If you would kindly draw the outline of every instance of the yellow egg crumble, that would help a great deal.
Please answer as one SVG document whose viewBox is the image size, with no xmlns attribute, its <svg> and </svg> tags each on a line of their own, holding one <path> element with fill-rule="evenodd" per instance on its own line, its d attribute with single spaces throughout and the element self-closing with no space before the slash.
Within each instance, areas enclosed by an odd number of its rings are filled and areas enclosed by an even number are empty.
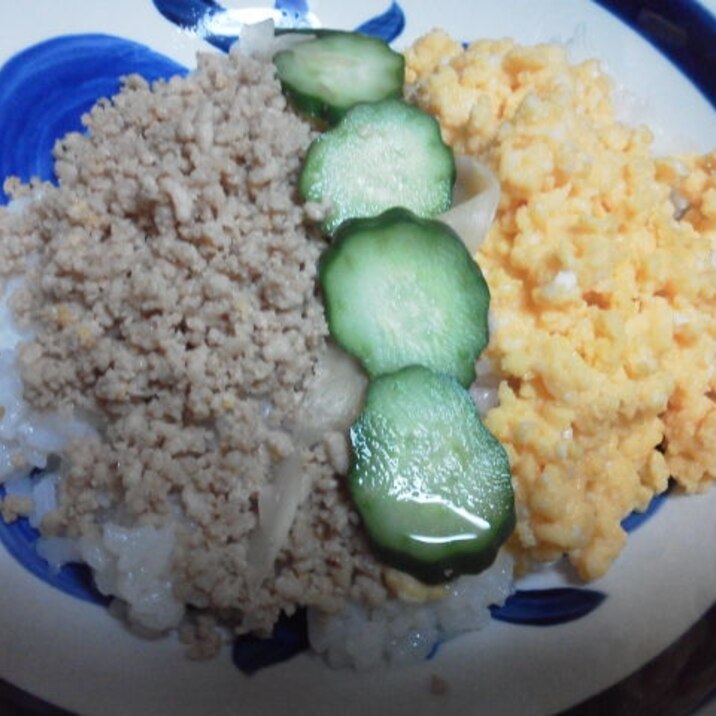
<svg viewBox="0 0 716 716">
<path fill-rule="evenodd" d="M 704 157 L 654 158 L 649 129 L 628 127 L 615 121 L 611 82 L 594 60 L 571 66 L 561 46 L 521 47 L 510 40 L 479 41 L 465 49 L 443 32 L 437 30 L 417 41 L 406 53 L 407 90 L 417 104 L 440 120 L 444 138 L 456 151 L 483 159 L 497 174 L 503 191 L 496 220 L 476 257 L 488 281 L 496 327 L 486 353 L 500 378 L 499 403 L 486 417 L 486 424 L 508 450 L 512 466 L 519 522 L 512 544 L 523 566 L 567 556 L 583 578 L 602 576 L 623 547 L 626 534 L 619 523 L 633 510 L 645 510 L 653 496 L 667 489 L 670 475 L 688 493 L 704 489 L 716 479 L 716 153 Z"/>
</svg>

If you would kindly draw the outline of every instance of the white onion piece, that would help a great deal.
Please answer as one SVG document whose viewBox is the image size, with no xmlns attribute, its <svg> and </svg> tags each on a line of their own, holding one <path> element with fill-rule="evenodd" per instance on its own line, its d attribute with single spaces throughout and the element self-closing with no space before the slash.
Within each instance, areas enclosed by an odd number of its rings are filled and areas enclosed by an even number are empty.
<svg viewBox="0 0 716 716">
<path fill-rule="evenodd" d="M 270 572 L 280 549 L 286 541 L 297 511 L 307 494 L 309 485 L 306 476 L 300 451 L 295 451 L 277 465 L 271 480 L 262 487 L 258 500 L 258 525 L 252 534 L 248 545 L 247 560 L 249 567 L 249 582 L 257 587 Z"/>
<path fill-rule="evenodd" d="M 360 411 L 368 380 L 355 360 L 336 345 L 329 342 L 318 360 L 315 371 L 299 408 L 293 431 L 294 438 L 298 445 L 311 445 L 331 432 L 346 432 Z M 285 543 L 299 507 L 308 494 L 309 486 L 299 448 L 276 466 L 271 480 L 262 487 L 258 500 L 258 524 L 249 541 L 247 560 L 249 567 L 249 583 L 256 589 L 270 572 L 280 549 Z"/>
<path fill-rule="evenodd" d="M 270 59 L 273 55 L 274 31 L 274 24 L 272 20 L 266 20 L 261 22 L 244 25 L 241 30 L 239 46 L 241 54 L 259 59 Z"/>
<path fill-rule="evenodd" d="M 288 32 L 275 36 L 272 51 L 272 57 L 279 52 L 285 50 L 290 49 L 297 45 L 318 38 L 315 34 L 301 32 L 303 33 L 292 32 Z"/>
<path fill-rule="evenodd" d="M 245 24 L 241 29 L 239 45 L 240 52 L 244 55 L 258 59 L 270 60 L 277 53 L 309 40 L 315 39 L 315 35 L 307 33 L 288 33 L 275 35 L 274 20 L 268 19 L 257 23 Z"/>
<path fill-rule="evenodd" d="M 294 432 L 298 439 L 310 444 L 320 439 L 326 434 L 333 431 L 346 432 L 360 412 L 368 381 L 366 376 L 355 359 L 333 343 L 328 343 L 326 348 L 319 358 L 315 371 L 298 411 Z"/>
<path fill-rule="evenodd" d="M 456 160 L 457 177 L 452 208 L 437 218 L 450 226 L 460 237 L 473 256 L 482 243 L 493 221 L 500 198 L 500 187 L 497 178 L 489 167 L 474 158 L 459 156 Z"/>
</svg>

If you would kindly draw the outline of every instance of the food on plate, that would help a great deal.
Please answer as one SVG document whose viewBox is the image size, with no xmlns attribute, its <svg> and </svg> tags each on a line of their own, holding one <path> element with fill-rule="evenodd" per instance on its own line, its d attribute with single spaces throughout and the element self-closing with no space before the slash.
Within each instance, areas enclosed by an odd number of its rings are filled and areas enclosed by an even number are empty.
<svg viewBox="0 0 716 716">
<path fill-rule="evenodd" d="M 626 542 L 621 520 L 667 488 L 670 475 L 687 493 L 706 489 L 716 478 L 716 155 L 655 158 L 651 148 L 652 134 L 645 126 L 631 127 L 616 121 L 612 82 L 595 61 L 570 65 L 565 48 L 552 45 L 524 47 L 510 40 L 482 40 L 465 47 L 439 30 L 419 39 L 406 53 L 406 76 L 412 100 L 439 120 L 445 140 L 458 152 L 482 159 L 498 176 L 502 195 L 494 223 L 476 256 L 491 290 L 492 331 L 475 389 L 491 407 L 484 421 L 509 452 L 516 492 L 518 524 L 512 545 L 522 567 L 567 556 L 583 578 L 592 579 L 605 573 Z"/>
<path fill-rule="evenodd" d="M 321 35 L 277 53 L 273 59 L 284 91 L 301 111 L 335 124 L 351 107 L 360 102 L 375 102 L 386 99 L 402 97 L 404 77 L 404 57 L 380 39 L 357 33 L 333 31 L 325 31 Z"/>
<path fill-rule="evenodd" d="M 348 428 L 359 412 L 365 380 L 357 364 L 328 341 L 323 304 L 316 290 L 318 257 L 328 244 L 297 195 L 298 175 L 316 130 L 288 106 L 270 62 L 233 51 L 229 56 L 201 55 L 194 73 L 150 86 L 139 77 L 129 77 L 117 97 L 99 102 L 85 119 L 87 134 L 71 134 L 56 143 L 57 185 L 8 181 L 14 204 L 0 213 L 0 263 L 7 278 L 6 298 L 17 324 L 7 315 L 6 387 L 4 430 L 6 513 L 28 511 L 22 491 L 50 493 L 31 517 L 41 524 L 40 552 L 55 564 L 80 560 L 91 566 L 96 584 L 137 631 L 154 634 L 178 626 L 194 657 L 210 656 L 221 646 L 216 622 L 239 633 L 269 634 L 279 615 L 308 606 L 313 644 L 334 664 L 424 658 L 441 638 L 473 627 L 477 615 L 509 594 L 513 560 L 504 554 L 484 574 L 459 579 L 441 591 L 443 610 L 417 603 L 404 613 L 395 593 L 434 595 L 397 572 L 385 579 L 352 506 L 344 478 L 349 468 Z M 42 477 L 26 478 L 32 467 L 48 468 Z"/>
<path fill-rule="evenodd" d="M 43 534 L 38 549 L 54 564 L 83 560 L 134 630 L 154 634 L 178 627 L 194 658 L 215 655 L 226 632 L 268 634 L 281 614 L 307 606 L 310 644 L 333 665 L 363 667 L 425 658 L 442 639 L 482 626 L 513 589 L 514 559 L 522 570 L 566 555 L 586 579 L 603 575 L 625 542 L 620 520 L 666 488 L 670 475 L 689 492 L 705 488 L 716 475 L 715 357 L 716 227 L 714 157 L 653 158 L 650 132 L 615 121 L 609 81 L 594 61 L 572 66 L 559 46 L 522 47 L 511 41 L 479 41 L 466 48 L 437 30 L 416 42 L 405 54 L 406 95 L 420 110 L 396 98 L 358 105 L 322 136 L 302 112 L 338 119 L 314 87 L 291 90 L 285 66 L 278 71 L 293 100 L 287 101 L 267 53 L 199 56 L 196 72 L 151 85 L 133 75 L 115 98 L 100 101 L 85 119 L 87 133 L 67 135 L 54 147 L 58 184 L 6 182 L 14 202 L 0 213 L 2 415 L 0 419 L 0 479 L 4 481 L 3 515 L 9 520 L 28 512 Z M 342 150 L 377 124 L 389 132 L 367 156 L 381 158 L 378 189 L 395 173 L 422 196 L 426 168 L 440 195 L 426 203 L 429 220 L 414 218 L 390 189 L 387 206 L 331 218 L 336 197 L 310 193 L 308 185 L 363 187 L 364 175 L 346 171 L 356 153 Z M 407 368 L 372 356 L 392 352 L 363 314 L 357 324 L 351 313 L 377 302 L 372 312 L 402 328 L 394 348 L 405 353 L 405 324 L 426 327 Z M 319 77 L 310 65 L 331 40 L 330 57 L 363 43 L 347 33 L 325 33 L 284 50 L 301 80 Z M 403 501 L 390 470 L 399 465 L 421 473 L 420 492 Z M 415 226 L 415 246 L 384 238 L 386 216 Z M 396 66 L 393 52 L 370 43 L 370 90 L 376 66 Z M 361 232 L 380 241 L 341 260 Z M 336 167 L 326 176 L 323 149 L 337 137 Z M 403 267 L 426 273 L 419 287 L 400 283 Z M 432 345 L 432 320 L 439 314 L 450 335 Z M 449 258 L 428 246 L 438 234 L 451 250 Z M 483 571 L 431 584 L 464 569 Z M 386 470 L 376 468 L 380 450 L 390 457 Z M 361 271 L 367 283 L 358 290 L 350 284 Z M 436 533 L 421 531 L 434 512 Z M 333 338 L 366 363 L 367 373 Z M 499 548 L 517 520 L 508 549 Z M 405 293 L 381 299 L 389 287 Z M 411 164 L 425 146 L 428 159 Z"/>
<path fill-rule="evenodd" d="M 334 237 L 334 242 L 322 255 L 319 267 L 319 280 L 322 288 L 328 325 L 333 338 L 360 361 L 370 376 L 378 376 L 411 365 L 423 365 L 454 376 L 466 387 L 475 379 L 474 363 L 487 343 L 489 292 L 479 268 L 456 234 L 442 222 L 420 219 L 404 208 L 393 208 L 374 218 L 356 219 L 343 223 Z"/>
<path fill-rule="evenodd" d="M 437 122 L 429 115 L 399 99 L 389 99 L 378 102 L 361 103 L 349 110 L 337 126 L 318 137 L 309 149 L 299 181 L 299 188 L 305 199 L 325 206 L 324 229 L 331 233 L 343 222 L 351 218 L 375 216 L 393 207 L 404 207 L 423 217 L 434 216 L 450 208 L 455 178 L 455 165 L 452 151 L 443 142 Z"/>
</svg>

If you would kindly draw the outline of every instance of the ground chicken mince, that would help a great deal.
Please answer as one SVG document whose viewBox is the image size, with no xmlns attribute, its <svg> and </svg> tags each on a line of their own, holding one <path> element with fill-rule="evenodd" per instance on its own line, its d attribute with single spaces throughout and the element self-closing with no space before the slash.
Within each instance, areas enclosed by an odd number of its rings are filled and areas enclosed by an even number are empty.
<svg viewBox="0 0 716 716">
<path fill-rule="evenodd" d="M 169 529 L 174 539 L 172 578 L 174 594 L 181 602 L 219 615 L 240 631 L 269 631 L 282 609 L 290 614 L 298 603 L 336 612 L 348 598 L 377 604 L 385 597 L 378 564 L 369 553 L 335 469 L 345 465 L 346 437 L 332 433 L 322 440 L 299 444 L 288 429 L 328 334 L 315 290 L 316 265 L 324 240 L 308 226 L 294 185 L 313 130 L 288 108 L 270 64 L 234 54 L 199 56 L 197 72 L 150 86 L 138 76 L 128 77 L 119 96 L 99 103 L 85 119 L 87 134 L 68 134 L 54 149 L 59 186 L 7 184 L 16 201 L 28 203 L 22 212 L 0 213 L 0 264 L 6 274 L 26 274 L 25 286 L 14 294 L 13 303 L 20 320 L 36 329 L 35 338 L 19 347 L 18 357 L 26 398 L 35 409 L 74 409 L 92 417 L 99 436 L 73 443 L 59 493 L 59 508 L 44 519 L 44 533 L 77 537 L 95 536 L 109 517 L 117 526 Z M 273 570 L 264 581 L 251 584 L 246 552 L 257 521 L 257 496 L 282 461 L 297 453 L 309 488 Z M 210 642 L 206 619 L 184 640 Z"/>
</svg>

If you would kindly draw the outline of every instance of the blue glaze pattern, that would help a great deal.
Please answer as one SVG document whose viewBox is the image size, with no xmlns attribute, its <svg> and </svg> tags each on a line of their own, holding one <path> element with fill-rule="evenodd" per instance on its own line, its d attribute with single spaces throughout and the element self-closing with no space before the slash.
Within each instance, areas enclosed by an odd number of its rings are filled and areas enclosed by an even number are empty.
<svg viewBox="0 0 716 716">
<path fill-rule="evenodd" d="M 224 12 L 224 8 L 213 0 L 153 0 L 155 7 L 166 19 L 183 29 L 195 32 L 199 31 L 200 26 L 214 15 Z"/>
<path fill-rule="evenodd" d="M 392 2 L 390 7 L 384 13 L 369 20 L 356 27 L 356 31 L 382 39 L 387 42 L 391 42 L 403 33 L 405 25 L 405 16 L 400 5 L 396 2 Z"/>
<path fill-rule="evenodd" d="M 654 516 L 662 507 L 671 491 L 671 487 L 664 492 L 653 497 L 647 509 L 643 512 L 633 512 L 622 521 L 621 526 L 628 533 L 632 532 Z"/>
<path fill-rule="evenodd" d="M 518 590 L 508 598 L 503 606 L 491 608 L 492 617 L 497 620 L 516 624 L 528 624 L 534 626 L 548 626 L 570 622 L 586 616 L 599 606 L 606 597 L 604 593 L 589 589 L 568 587 L 537 590 Z M 633 512 L 622 521 L 622 528 L 630 534 L 655 515 L 663 505 L 670 491 L 669 489 L 653 498 L 645 512 Z"/>
<path fill-rule="evenodd" d="M 491 608 L 492 617 L 497 620 L 517 624 L 537 626 L 550 626 L 567 623 L 584 617 L 596 609 L 607 596 L 603 593 L 592 589 L 561 587 L 557 588 L 534 590 L 518 590 L 508 598 L 503 606 Z"/>
<path fill-rule="evenodd" d="M 211 0 L 153 0 L 155 7 L 166 19 L 183 29 L 196 34 L 208 43 L 221 50 L 227 52 L 236 39 L 236 34 L 227 33 L 216 31 L 226 24 L 226 16 L 229 12 L 221 5 Z M 262 20 L 272 16 L 270 10 L 267 10 Z"/>
<path fill-rule="evenodd" d="M 317 26 L 316 19 L 310 11 L 309 3 L 304 0 L 275 0 L 273 8 L 258 7 L 226 8 L 213 0 L 153 0 L 154 6 L 168 20 L 185 30 L 191 31 L 213 46 L 226 52 L 239 36 L 242 24 L 272 18 L 277 28 L 285 29 L 308 28 Z M 357 31 L 391 42 L 401 34 L 405 25 L 405 15 L 398 2 L 393 1 L 385 12 L 364 22 L 357 27 Z"/>
<path fill-rule="evenodd" d="M 275 0 L 275 8 L 281 12 L 284 17 L 297 23 L 305 20 L 309 13 L 309 4 L 304 0 Z"/>
<path fill-rule="evenodd" d="M 31 526 L 27 518 L 20 518 L 8 525 L 0 519 L 0 542 L 18 563 L 36 577 L 55 588 L 73 597 L 95 604 L 107 605 L 109 600 L 97 591 L 94 585 L 89 568 L 79 564 L 69 564 L 62 567 L 59 571 L 53 570 L 35 549 L 39 535 L 38 531 Z M 0 498 L 5 497 L 5 489 L 0 485 Z"/>
<path fill-rule="evenodd" d="M 271 637 L 264 639 L 249 635 L 239 637 L 235 640 L 232 651 L 232 660 L 236 667 L 249 676 L 264 668 L 290 659 L 309 648 L 307 621 L 305 609 L 300 609 L 290 617 L 283 615 L 276 624 Z"/>
<path fill-rule="evenodd" d="M 698 2 L 690 0 L 607 0 L 592 0 L 629 26 L 663 54 L 698 87 L 711 104 L 716 108 L 716 47 L 716 17 Z"/>
<path fill-rule="evenodd" d="M 150 81 L 187 71 L 182 66 L 140 44 L 108 35 L 88 34 L 61 36 L 30 47 L 11 58 L 0 70 L 0 177 L 17 176 L 26 181 L 33 177 L 51 181 L 54 177 L 52 151 L 55 141 L 69 132 L 82 130 L 81 117 L 99 98 L 116 94 L 120 86 L 120 76 L 137 72 Z M 0 202 L 7 203 L 7 197 L 3 192 Z"/>
</svg>

